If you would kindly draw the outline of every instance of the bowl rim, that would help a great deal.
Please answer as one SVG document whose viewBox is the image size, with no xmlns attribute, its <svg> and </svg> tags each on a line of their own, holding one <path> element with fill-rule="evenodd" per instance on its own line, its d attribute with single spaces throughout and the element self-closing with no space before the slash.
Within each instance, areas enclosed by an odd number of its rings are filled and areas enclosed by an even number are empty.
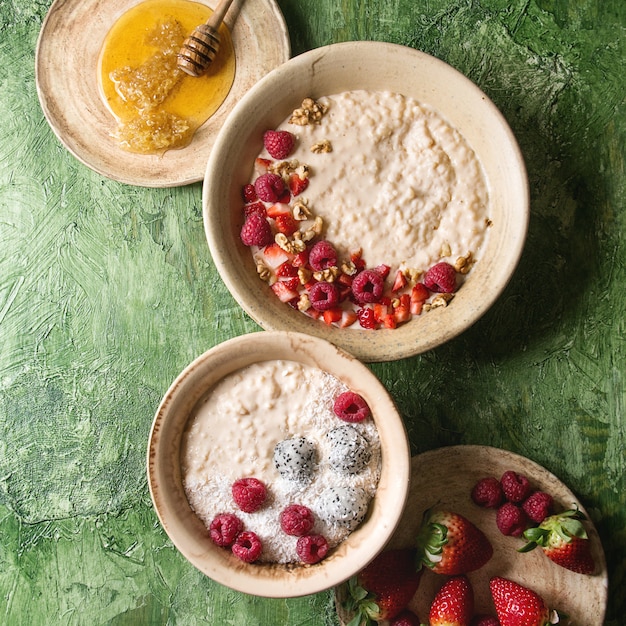
<svg viewBox="0 0 626 626">
<path fill-rule="evenodd" d="M 292 330 L 309 334 L 331 341 L 366 362 L 398 360 L 427 351 L 461 334 L 485 314 L 506 288 L 520 260 L 527 236 L 530 213 L 529 186 L 524 159 L 516 139 L 503 114 L 475 83 L 447 63 L 423 52 L 403 45 L 372 41 L 350 41 L 320 47 L 298 55 L 273 70 L 251 88 L 233 109 L 219 133 L 206 167 L 202 196 L 204 229 L 211 255 L 227 289 L 248 315 L 265 330 Z M 242 255 L 243 245 L 226 227 L 223 206 L 231 206 L 234 195 L 232 187 L 241 184 L 227 166 L 241 162 L 241 148 L 233 145 L 232 134 L 248 132 L 253 128 L 255 115 L 269 116 L 257 104 L 277 92 L 290 76 L 300 76 L 299 81 L 314 89 L 323 71 L 350 72 L 349 81 L 360 80 L 361 74 L 372 59 L 390 58 L 401 67 L 411 68 L 418 76 L 436 76 L 442 86 L 433 85 L 423 88 L 434 94 L 439 90 L 448 94 L 457 89 L 483 115 L 474 117 L 475 124 L 483 131 L 494 131 L 494 139 L 483 140 L 490 154 L 495 153 L 495 141 L 502 151 L 509 197 L 514 205 L 504 216 L 502 227 L 506 245 L 499 244 L 500 263 L 490 266 L 491 283 L 476 291 L 480 295 L 456 315 L 446 313 L 447 307 L 433 311 L 393 330 L 342 329 L 324 324 L 281 305 L 268 304 L 271 294 L 257 298 L 256 288 L 247 283 L 240 266 L 248 262 Z M 325 93 L 300 93 L 295 96 L 297 107 L 303 96 L 317 97 L 340 91 L 332 90 Z M 423 329 L 419 334 L 408 328 L 418 322 Z M 440 324 L 444 331 L 433 332 L 431 322 Z M 491 194 L 493 182 L 483 167 Z M 504 185 L 500 180 L 495 192 L 503 193 Z M 464 300 L 461 289 L 455 296 L 455 301 Z M 477 272 L 478 263 L 468 278 L 468 283 Z M 403 91 L 379 87 L 379 91 Z M 450 110 L 440 111 L 448 118 Z M 285 116 L 272 121 L 278 124 Z"/>
<path fill-rule="evenodd" d="M 238 591 L 263 597 L 282 598 L 302 596 L 324 591 L 339 584 L 358 572 L 382 550 L 392 536 L 404 511 L 410 483 L 410 449 L 405 425 L 389 393 L 369 368 L 349 354 L 324 340 L 299 333 L 268 331 L 247 334 L 226 341 L 213 347 L 192 361 L 174 380 L 165 394 L 156 412 L 150 431 L 147 452 L 147 476 L 150 495 L 159 521 L 174 545 L 191 564 L 213 580 Z M 380 488 L 370 504 L 370 509 L 362 524 L 319 565 L 294 567 L 244 563 L 211 542 L 206 528 L 190 509 L 183 490 L 178 453 L 181 437 L 188 417 L 213 385 L 224 376 L 254 362 L 275 359 L 291 360 L 321 368 L 342 379 L 348 386 L 364 396 L 373 409 L 373 418 L 381 436 L 381 451 L 384 462 L 381 469 Z"/>
</svg>

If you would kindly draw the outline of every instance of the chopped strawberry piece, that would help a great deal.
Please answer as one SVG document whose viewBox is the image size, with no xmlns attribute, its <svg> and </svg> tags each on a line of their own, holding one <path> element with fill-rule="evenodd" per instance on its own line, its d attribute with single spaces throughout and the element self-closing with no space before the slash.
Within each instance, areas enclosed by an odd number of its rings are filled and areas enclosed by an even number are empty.
<svg viewBox="0 0 626 626">
<path fill-rule="evenodd" d="M 362 254 L 361 250 L 357 250 L 359 251 L 352 252 L 350 256 L 350 260 L 358 271 L 362 271 L 365 268 L 366 264 L 362 258 Z"/>
<path fill-rule="evenodd" d="M 411 315 L 410 306 L 401 304 L 394 308 L 393 314 L 397 324 L 399 324 L 411 320 Z"/>
<path fill-rule="evenodd" d="M 309 178 L 300 178 L 296 173 L 292 173 L 289 177 L 288 182 L 288 186 L 293 196 L 296 196 L 300 194 L 308 187 L 309 183 Z"/>
<path fill-rule="evenodd" d="M 280 216 L 285 215 L 291 215 L 290 207 L 286 204 L 279 203 L 275 203 L 266 209 L 267 215 L 269 217 L 275 219 Z"/>
<path fill-rule="evenodd" d="M 347 286 L 347 287 L 351 287 L 353 280 L 353 276 L 343 273 L 342 273 L 337 277 L 337 282 Z"/>
<path fill-rule="evenodd" d="M 280 300 L 282 302 L 289 302 L 299 297 L 298 291 L 294 289 L 290 289 L 286 282 L 282 281 L 276 281 L 271 287 L 275 294 Z"/>
<path fill-rule="evenodd" d="M 263 254 L 265 263 L 272 269 L 274 269 L 286 262 L 291 260 L 292 256 L 281 248 L 275 242 L 263 248 Z"/>
<path fill-rule="evenodd" d="M 267 173 L 268 169 L 272 162 L 270 159 L 260 158 L 261 157 L 255 159 L 255 172 L 260 175 L 261 174 Z"/>
<path fill-rule="evenodd" d="M 407 279 L 402 270 L 398 270 L 391 290 L 392 292 L 396 292 L 400 290 L 405 287 L 407 283 Z"/>
<path fill-rule="evenodd" d="M 413 288 L 411 292 L 411 302 L 421 301 L 423 302 L 427 300 L 430 294 L 429 290 L 426 287 L 423 283 L 417 283 Z"/>
<path fill-rule="evenodd" d="M 296 291 L 300 285 L 299 277 L 295 276 L 297 277 L 287 278 L 281 279 L 281 282 L 291 290 Z"/>
<path fill-rule="evenodd" d="M 306 266 L 308 262 L 308 249 L 305 250 L 296 254 L 293 259 L 292 265 L 297 268 Z"/>
<path fill-rule="evenodd" d="M 290 236 L 298 230 L 298 225 L 296 221 L 291 214 L 287 214 L 283 215 L 280 215 L 275 218 L 276 228 L 277 226 L 278 231 L 288 236 Z"/>
<path fill-rule="evenodd" d="M 297 276 L 298 272 L 297 268 L 291 262 L 286 262 L 277 267 L 275 272 L 277 277 L 287 277 L 289 278 Z"/>
<path fill-rule="evenodd" d="M 341 319 L 338 324 L 341 328 L 345 328 L 350 326 L 355 323 L 357 319 L 357 315 L 355 311 L 350 310 L 348 311 L 343 311 Z"/>
<path fill-rule="evenodd" d="M 342 319 L 342 310 L 337 307 L 335 308 L 329 309 L 323 312 L 323 318 L 325 323 L 329 325 L 333 323 L 338 322 Z"/>
<path fill-rule="evenodd" d="M 339 301 L 342 302 L 349 298 L 352 293 L 351 286 L 344 284 L 340 281 L 335 281 L 339 289 Z"/>
<path fill-rule="evenodd" d="M 387 265 L 386 264 L 382 264 L 372 269 L 376 272 L 384 279 L 388 276 L 391 268 Z"/>
<path fill-rule="evenodd" d="M 391 329 L 395 329 L 397 326 L 397 322 L 395 317 L 393 313 L 389 313 L 383 317 L 383 324 L 385 328 Z"/>
<path fill-rule="evenodd" d="M 288 204 L 290 201 L 291 197 L 291 193 L 289 189 L 285 187 L 285 189 L 279 197 L 277 201 L 281 203 Z"/>
<path fill-rule="evenodd" d="M 322 312 L 317 310 L 312 307 L 305 311 L 307 315 L 316 320 L 322 315 Z"/>
<path fill-rule="evenodd" d="M 373 307 L 375 320 L 379 323 L 382 323 L 384 319 L 388 313 L 388 309 L 387 305 L 376 303 Z"/>
</svg>

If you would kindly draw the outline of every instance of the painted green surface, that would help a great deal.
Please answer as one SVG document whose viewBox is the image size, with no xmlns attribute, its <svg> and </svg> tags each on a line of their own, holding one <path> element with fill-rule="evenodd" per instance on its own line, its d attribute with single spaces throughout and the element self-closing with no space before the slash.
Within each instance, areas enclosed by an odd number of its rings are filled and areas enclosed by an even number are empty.
<svg viewBox="0 0 626 626">
<path fill-rule="evenodd" d="M 330 593 L 293 600 L 261 600 L 230 591 L 202 576 L 175 551 L 156 520 L 147 491 L 144 462 L 148 430 L 159 399 L 178 372 L 205 349 L 236 335 L 259 329 L 235 304 L 215 271 L 202 230 L 200 185 L 168 190 L 133 188 L 104 179 L 78 163 L 57 141 L 40 111 L 34 81 L 34 46 L 50 0 L 4 0 L 0 12 L 0 622 L 11 625 L 76 624 L 174 624 L 328 626 L 335 624 Z M 492 98 L 511 124 L 526 158 L 531 186 L 532 213 L 528 241 L 520 266 L 505 293 L 485 318 L 452 343 L 408 361 L 372 365 L 405 415 L 414 453 L 449 444 L 488 444 L 516 451 L 546 466 L 573 489 L 593 515 L 607 553 L 611 586 L 607 625 L 624 624 L 626 575 L 626 338 L 625 144 L 626 134 L 625 80 L 626 3 L 621 0 L 278 0 L 288 23 L 294 54 L 322 45 L 353 39 L 377 39 L 408 45 L 442 58 L 471 78 Z"/>
</svg>

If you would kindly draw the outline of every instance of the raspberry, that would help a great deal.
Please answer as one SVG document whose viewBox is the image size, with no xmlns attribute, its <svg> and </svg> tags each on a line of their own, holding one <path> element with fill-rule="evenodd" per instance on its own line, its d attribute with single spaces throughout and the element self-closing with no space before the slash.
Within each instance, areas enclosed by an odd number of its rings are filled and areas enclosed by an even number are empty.
<svg viewBox="0 0 626 626">
<path fill-rule="evenodd" d="M 527 526 L 527 518 L 522 508 L 510 502 L 507 502 L 498 509 L 496 516 L 496 524 L 501 533 L 505 535 L 518 537 L 523 533 Z"/>
<path fill-rule="evenodd" d="M 312 285 L 309 291 L 309 299 L 314 310 L 321 311 L 325 311 L 337 306 L 339 299 L 339 288 L 335 283 L 319 282 Z"/>
<path fill-rule="evenodd" d="M 553 500 L 552 496 L 547 493 L 541 491 L 537 491 L 533 493 L 523 502 L 522 507 L 529 519 L 536 523 L 540 523 L 552 513 Z"/>
<path fill-rule="evenodd" d="M 263 139 L 264 145 L 269 154 L 275 159 L 284 159 L 292 152 L 295 142 L 295 138 L 289 131 L 281 131 L 269 130 L 264 133 Z"/>
<path fill-rule="evenodd" d="M 375 314 L 373 309 L 369 307 L 365 307 L 357 310 L 357 317 L 361 326 L 366 329 L 376 329 L 377 325 L 377 322 L 375 318 Z"/>
<path fill-rule="evenodd" d="M 373 270 L 364 270 L 355 276 L 351 286 L 353 295 L 359 304 L 372 303 L 378 302 L 383 295 L 384 281 L 380 274 Z"/>
<path fill-rule="evenodd" d="M 239 534 L 235 542 L 232 546 L 232 552 L 241 560 L 248 563 L 251 563 L 257 560 L 261 554 L 262 550 L 262 544 L 258 536 L 253 531 L 244 531 Z"/>
<path fill-rule="evenodd" d="M 257 214 L 263 217 L 267 217 L 267 212 L 265 206 L 262 202 L 254 202 L 256 203 L 249 204 L 244 206 L 244 214 L 246 218 L 253 214 Z"/>
<path fill-rule="evenodd" d="M 409 609 L 404 609 L 392 620 L 389 622 L 389 626 L 420 626 L 421 622 L 419 618 Z"/>
<path fill-rule="evenodd" d="M 242 189 L 242 196 L 245 202 L 249 203 L 253 202 L 257 200 L 257 194 L 255 188 L 253 184 L 245 184 Z"/>
<path fill-rule="evenodd" d="M 301 537 L 308 534 L 312 530 L 315 520 L 313 514 L 310 509 L 305 506 L 297 504 L 293 504 L 286 507 L 280 514 L 280 525 L 283 531 L 288 535 Z"/>
<path fill-rule="evenodd" d="M 326 539 L 321 535 L 306 535 L 299 538 L 296 545 L 296 550 L 297 554 L 302 561 L 307 564 L 314 564 L 322 560 L 326 555 L 328 551 L 328 544 Z"/>
<path fill-rule="evenodd" d="M 456 291 L 456 271 L 453 266 L 445 262 L 440 262 L 431 267 L 424 276 L 423 283 L 430 291 L 446 293 L 451 293 Z"/>
<path fill-rule="evenodd" d="M 473 488 L 471 493 L 471 497 L 475 504 L 488 508 L 496 508 L 503 502 L 503 496 L 502 487 L 500 481 L 494 477 L 485 477 L 477 482 Z"/>
<path fill-rule="evenodd" d="M 339 395 L 335 400 L 333 408 L 335 415 L 340 419 L 347 422 L 354 423 L 362 422 L 369 416 L 371 412 L 369 407 L 365 400 L 360 395 L 350 391 L 348 391 Z"/>
<path fill-rule="evenodd" d="M 500 626 L 500 622 L 496 617 L 488 615 L 475 615 L 470 624 L 470 626 Z"/>
<path fill-rule="evenodd" d="M 260 200 L 267 202 L 277 202 L 285 190 L 285 185 L 281 176 L 273 173 L 265 173 L 257 178 L 254 184 L 255 190 Z"/>
<path fill-rule="evenodd" d="M 232 485 L 231 490 L 234 501 L 241 510 L 247 513 L 252 513 L 258 510 L 263 504 L 267 495 L 267 491 L 265 485 L 259 480 L 252 477 L 237 479 Z"/>
<path fill-rule="evenodd" d="M 527 498 L 530 493 L 531 488 L 528 478 L 525 476 L 512 471 L 506 471 L 502 476 L 500 480 L 505 498 L 509 501 L 515 503 L 520 503 Z"/>
<path fill-rule="evenodd" d="M 245 246 L 251 246 L 255 245 L 260 247 L 265 246 L 273 241 L 273 236 L 271 228 L 268 222 L 263 216 L 258 213 L 251 213 L 246 219 L 240 233 L 240 237 Z"/>
<path fill-rule="evenodd" d="M 320 271 L 337 265 L 337 255 L 335 249 L 328 241 L 322 240 L 314 244 L 310 250 L 309 255 L 309 263 L 314 271 Z"/>
<path fill-rule="evenodd" d="M 235 541 L 237 537 L 243 530 L 243 523 L 236 515 L 229 513 L 218 514 L 211 522 L 210 527 L 210 536 L 214 543 L 221 547 L 227 547 L 232 545 Z"/>
</svg>

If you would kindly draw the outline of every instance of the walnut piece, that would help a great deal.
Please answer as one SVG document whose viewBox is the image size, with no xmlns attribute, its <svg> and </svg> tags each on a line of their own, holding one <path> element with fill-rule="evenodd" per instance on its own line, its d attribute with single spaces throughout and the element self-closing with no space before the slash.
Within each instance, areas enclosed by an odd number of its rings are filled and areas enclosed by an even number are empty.
<svg viewBox="0 0 626 626">
<path fill-rule="evenodd" d="M 311 152 L 318 154 L 325 153 L 329 153 L 333 151 L 332 145 L 330 141 L 326 139 L 316 143 L 310 148 Z"/>
<path fill-rule="evenodd" d="M 323 116 L 327 110 L 327 106 L 318 102 L 311 98 L 305 98 L 300 107 L 294 110 L 289 120 L 289 123 L 302 126 L 313 124 L 320 124 Z"/>
</svg>

